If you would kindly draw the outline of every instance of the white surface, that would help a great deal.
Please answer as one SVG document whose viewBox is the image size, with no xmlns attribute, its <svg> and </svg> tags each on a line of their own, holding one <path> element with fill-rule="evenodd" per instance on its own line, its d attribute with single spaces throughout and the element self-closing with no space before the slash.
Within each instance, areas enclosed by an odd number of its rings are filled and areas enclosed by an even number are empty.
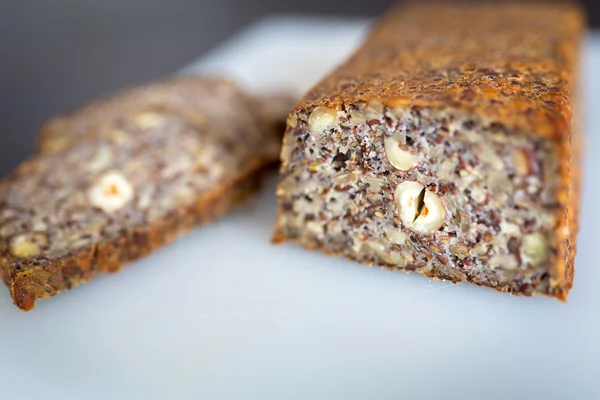
<svg viewBox="0 0 600 400">
<path fill-rule="evenodd" d="M 544 297 L 520 298 L 465 284 L 455 285 L 397 272 L 390 272 L 312 253 L 290 245 L 276 247 L 269 244 L 275 208 L 273 184 L 253 203 L 216 224 L 196 231 L 167 248 L 113 276 L 100 277 L 93 282 L 37 304 L 33 312 L 24 314 L 12 306 L 7 290 L 0 290 L 0 399 L 216 399 L 220 398 L 261 399 L 365 399 L 434 398 L 438 399 L 547 398 L 600 399 L 600 289 L 600 249 L 596 234 L 600 221 L 600 191 L 595 183 L 600 172 L 600 95 L 600 36 L 595 36 L 585 55 L 585 103 L 587 110 L 586 182 L 575 286 L 566 305 Z M 254 91 L 286 87 L 302 91 L 348 53 L 358 39 L 364 26 L 359 22 L 324 20 L 271 20 L 258 25 L 207 57 L 203 68 L 229 72 Z"/>
</svg>

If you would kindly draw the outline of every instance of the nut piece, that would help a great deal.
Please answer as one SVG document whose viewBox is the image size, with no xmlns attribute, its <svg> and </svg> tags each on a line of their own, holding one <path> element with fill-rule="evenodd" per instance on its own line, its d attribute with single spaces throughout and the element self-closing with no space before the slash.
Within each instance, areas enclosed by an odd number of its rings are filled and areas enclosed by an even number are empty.
<svg viewBox="0 0 600 400">
<path fill-rule="evenodd" d="M 319 106 L 314 109 L 310 115 L 308 120 L 308 124 L 310 132 L 315 133 L 321 133 L 335 126 L 337 115 L 336 111 L 323 106 Z"/>
<path fill-rule="evenodd" d="M 491 258 L 489 263 L 492 269 L 496 269 L 513 270 L 517 268 L 518 264 L 517 259 L 513 255 L 507 254 L 497 254 Z"/>
<path fill-rule="evenodd" d="M 353 185 L 357 182 L 359 178 L 357 175 L 350 173 L 343 173 L 335 176 L 331 179 L 332 183 L 336 189 L 343 189 L 349 187 Z"/>
<path fill-rule="evenodd" d="M 350 113 L 350 119 L 353 124 L 357 125 L 361 125 L 366 124 L 367 120 L 364 114 L 363 114 L 359 111 L 355 110 L 351 110 Z"/>
<path fill-rule="evenodd" d="M 391 242 L 395 244 L 400 245 L 404 244 L 408 238 L 408 235 L 404 232 L 398 229 L 392 227 L 388 227 L 385 231 L 386 236 L 387 236 L 390 241 Z"/>
<path fill-rule="evenodd" d="M 384 244 L 381 243 L 377 241 L 371 240 L 372 241 L 367 241 L 365 244 L 372 250 L 377 254 L 379 254 L 384 253 L 386 249 Z"/>
<path fill-rule="evenodd" d="M 477 203 L 483 204 L 485 202 L 486 198 L 486 194 L 484 190 L 480 187 L 476 186 L 471 189 L 471 196 L 473 200 Z"/>
<path fill-rule="evenodd" d="M 298 118 L 296 114 L 293 114 L 289 116 L 287 120 L 287 125 L 293 128 L 297 127 L 298 122 Z"/>
<path fill-rule="evenodd" d="M 291 143 L 292 139 L 291 134 L 287 134 L 289 135 L 285 135 L 283 141 L 280 153 L 280 157 L 281 163 L 285 166 L 289 165 L 294 148 Z"/>
<path fill-rule="evenodd" d="M 515 224 L 509 222 L 503 221 L 501 223 L 500 221 L 500 226 L 501 232 L 507 235 L 512 235 L 517 236 L 521 234 L 520 227 Z"/>
<path fill-rule="evenodd" d="M 321 222 L 317 221 L 309 221 L 306 226 L 309 231 L 315 235 L 320 236 L 323 232 L 323 225 Z"/>
<path fill-rule="evenodd" d="M 152 129 L 156 128 L 161 125 L 164 119 L 161 115 L 155 112 L 149 111 L 144 111 L 135 115 L 133 118 L 134 123 L 140 128 L 145 130 Z"/>
<path fill-rule="evenodd" d="M 88 190 L 88 197 L 92 205 L 108 213 L 119 210 L 132 200 L 134 193 L 133 187 L 125 177 L 119 171 L 110 171 L 100 177 L 92 187 Z"/>
<path fill-rule="evenodd" d="M 398 170 L 403 171 L 407 171 L 415 167 L 418 163 L 417 157 L 408 151 L 402 148 L 396 139 L 392 138 L 384 138 L 384 147 L 387 158 L 391 165 Z"/>
<path fill-rule="evenodd" d="M 469 251 L 467 247 L 461 244 L 458 244 L 451 247 L 450 250 L 451 253 L 461 259 L 468 257 L 469 253 Z"/>
<path fill-rule="evenodd" d="M 446 216 L 446 209 L 439 196 L 426 189 L 420 183 L 413 181 L 404 181 L 398 185 L 395 191 L 395 198 L 399 211 L 399 215 L 403 225 L 415 232 L 426 235 L 431 234 L 438 230 L 442 225 Z"/>
<path fill-rule="evenodd" d="M 20 258 L 26 258 L 38 256 L 41 252 L 42 248 L 48 244 L 48 238 L 45 233 L 37 232 L 27 233 L 15 236 L 9 241 L 9 251 L 12 256 Z"/>
<path fill-rule="evenodd" d="M 385 177 L 366 176 L 362 178 L 363 182 L 367 185 L 366 190 L 371 193 L 380 193 L 382 189 L 383 186 L 386 185 Z"/>
<path fill-rule="evenodd" d="M 522 244 L 521 253 L 524 261 L 532 264 L 533 265 L 537 265 L 547 260 L 548 254 L 548 245 L 546 237 L 542 234 L 538 232 L 526 235 L 522 238 Z"/>
</svg>

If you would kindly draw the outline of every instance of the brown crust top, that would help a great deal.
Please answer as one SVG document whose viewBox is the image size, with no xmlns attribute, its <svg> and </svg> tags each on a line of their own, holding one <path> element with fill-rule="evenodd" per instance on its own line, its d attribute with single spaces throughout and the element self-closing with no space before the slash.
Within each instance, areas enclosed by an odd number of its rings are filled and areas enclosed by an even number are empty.
<svg viewBox="0 0 600 400">
<path fill-rule="evenodd" d="M 533 132 L 553 138 L 568 136 L 570 117 L 570 95 L 584 21 L 581 11 L 571 4 L 551 3 L 440 4 L 422 3 L 397 7 L 379 22 L 366 41 L 353 56 L 309 92 L 296 108 L 309 110 L 320 105 L 337 108 L 344 104 L 376 99 L 389 105 L 435 107 L 453 107 L 490 118 L 516 131 Z"/>
</svg>

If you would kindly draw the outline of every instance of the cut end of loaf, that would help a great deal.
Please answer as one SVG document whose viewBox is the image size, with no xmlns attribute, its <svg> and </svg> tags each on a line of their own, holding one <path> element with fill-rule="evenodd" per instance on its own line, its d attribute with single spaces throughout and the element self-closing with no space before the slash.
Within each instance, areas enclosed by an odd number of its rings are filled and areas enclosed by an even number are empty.
<svg viewBox="0 0 600 400">
<path fill-rule="evenodd" d="M 563 259 L 566 238 L 562 231 L 565 203 L 558 144 L 532 132 L 514 132 L 497 122 L 473 116 L 459 110 L 416 107 L 392 107 L 373 101 L 347 104 L 335 110 L 321 106 L 308 110 L 300 110 L 290 116 L 282 150 L 281 180 L 277 191 L 280 208 L 273 241 L 292 241 L 307 247 L 372 265 L 379 265 L 457 282 L 467 281 L 506 292 L 527 295 L 539 293 L 565 300 L 572 281 L 571 261 Z"/>
</svg>

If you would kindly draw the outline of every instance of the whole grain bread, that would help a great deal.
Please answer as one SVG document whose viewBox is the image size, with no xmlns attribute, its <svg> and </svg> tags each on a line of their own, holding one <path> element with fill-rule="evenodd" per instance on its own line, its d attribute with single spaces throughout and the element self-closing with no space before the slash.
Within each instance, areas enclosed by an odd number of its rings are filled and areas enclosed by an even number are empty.
<svg viewBox="0 0 600 400">
<path fill-rule="evenodd" d="M 124 263 L 146 255 L 197 225 L 207 223 L 225 214 L 234 206 L 251 197 L 258 188 L 266 168 L 277 160 L 280 144 L 280 131 L 276 122 L 285 118 L 285 114 L 266 113 L 268 100 L 251 98 L 227 80 L 205 77 L 179 77 L 122 92 L 64 116 L 54 118 L 42 127 L 39 137 L 39 153 L 26 160 L 0 184 L 0 274 L 10 289 L 15 306 L 30 311 L 37 299 L 51 296 L 91 279 L 97 274 L 118 271 Z"/>
<path fill-rule="evenodd" d="M 570 3 L 448 3 L 414 2 L 395 8 L 382 18 L 356 53 L 314 88 L 297 104 L 289 117 L 282 154 L 281 181 L 278 188 L 279 214 L 275 229 L 274 241 L 293 241 L 310 248 L 364 262 L 459 282 L 466 281 L 517 294 L 543 293 L 564 300 L 572 286 L 579 197 L 579 141 L 576 107 L 576 76 L 584 23 L 582 11 Z"/>
</svg>

